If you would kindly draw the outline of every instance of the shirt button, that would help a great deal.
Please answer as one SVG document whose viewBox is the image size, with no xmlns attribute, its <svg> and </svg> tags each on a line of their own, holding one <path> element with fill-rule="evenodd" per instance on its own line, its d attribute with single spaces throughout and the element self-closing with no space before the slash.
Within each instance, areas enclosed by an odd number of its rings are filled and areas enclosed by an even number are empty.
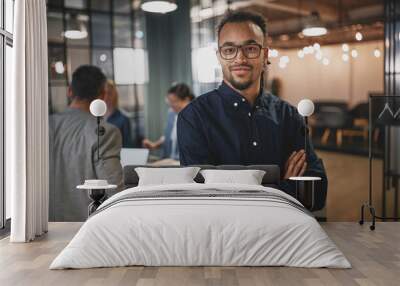
<svg viewBox="0 0 400 286">
<path fill-rule="evenodd" d="M 253 146 L 257 146 L 258 143 L 255 141 L 253 141 Z"/>
<path fill-rule="evenodd" d="M 246 99 L 242 98 L 242 102 L 245 102 L 245 100 Z"/>
<path fill-rule="evenodd" d="M 251 112 L 250 113 L 249 111 L 248 116 L 251 117 Z"/>
<path fill-rule="evenodd" d="M 257 104 L 256 106 L 257 110 L 259 107 Z"/>
<path fill-rule="evenodd" d="M 236 108 L 238 105 L 238 103 L 236 102 L 233 104 Z"/>
</svg>

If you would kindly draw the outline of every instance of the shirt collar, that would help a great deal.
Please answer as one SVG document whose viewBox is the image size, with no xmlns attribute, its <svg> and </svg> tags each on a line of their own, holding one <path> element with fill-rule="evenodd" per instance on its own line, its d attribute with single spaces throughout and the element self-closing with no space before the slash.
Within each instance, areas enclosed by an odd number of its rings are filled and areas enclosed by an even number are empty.
<svg viewBox="0 0 400 286">
<path fill-rule="evenodd" d="M 64 110 L 64 112 L 69 113 L 78 113 L 87 114 L 91 114 L 88 112 L 86 112 L 78 108 L 73 108 L 69 106 Z"/>
<path fill-rule="evenodd" d="M 225 83 L 225 81 L 222 81 L 221 85 L 219 86 L 217 90 L 218 92 L 227 103 L 233 106 L 237 106 L 241 103 L 246 103 L 250 106 L 249 102 L 247 101 L 245 97 Z M 259 94 L 256 99 L 254 105 L 260 105 L 261 101 L 261 97 L 262 97 L 264 93 L 263 89 L 261 89 Z"/>
</svg>

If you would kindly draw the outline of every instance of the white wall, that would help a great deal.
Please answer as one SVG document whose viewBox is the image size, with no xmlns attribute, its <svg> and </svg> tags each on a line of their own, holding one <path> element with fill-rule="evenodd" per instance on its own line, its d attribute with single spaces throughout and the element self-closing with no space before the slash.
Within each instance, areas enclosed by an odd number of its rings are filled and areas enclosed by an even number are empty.
<svg viewBox="0 0 400 286">
<path fill-rule="evenodd" d="M 383 41 L 376 42 L 370 42 L 353 44 L 349 44 L 350 48 L 358 50 L 358 57 L 354 59 L 350 55 L 350 59 L 347 63 L 342 60 L 342 45 L 333 45 L 320 47 L 324 57 L 328 58 L 330 62 L 327 66 L 323 65 L 321 61 L 316 60 L 314 54 L 305 55 L 304 59 L 300 59 L 297 54 L 298 50 L 279 50 L 279 57 L 270 59 L 271 63 L 268 72 L 268 81 L 275 77 L 281 78 L 282 84 L 282 89 L 281 94 L 282 98 L 295 105 L 303 98 L 308 98 L 314 100 L 346 100 L 352 107 L 361 101 L 368 101 L 368 92 L 372 91 L 379 92 L 383 92 L 383 80 L 384 76 L 383 65 Z M 289 55 L 290 61 L 284 70 L 278 66 L 279 58 L 281 55 Z M 381 56 L 378 58 L 373 55 L 374 48 L 378 48 L 381 52 Z"/>
</svg>

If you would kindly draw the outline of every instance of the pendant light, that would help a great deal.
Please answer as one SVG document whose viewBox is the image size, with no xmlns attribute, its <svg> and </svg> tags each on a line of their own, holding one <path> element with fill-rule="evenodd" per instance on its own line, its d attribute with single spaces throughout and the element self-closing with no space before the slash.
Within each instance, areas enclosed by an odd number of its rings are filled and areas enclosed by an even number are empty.
<svg viewBox="0 0 400 286">
<path fill-rule="evenodd" d="M 308 37 L 321 36 L 327 34 L 327 30 L 322 23 L 320 19 L 319 13 L 317 11 L 313 11 L 310 16 L 305 19 L 305 24 L 303 29 L 302 32 L 303 35 Z"/>
<path fill-rule="evenodd" d="M 67 28 L 65 32 L 63 32 L 63 36 L 66 38 L 73 40 L 77 40 L 86 38 L 88 35 L 85 25 L 83 23 L 84 20 L 87 20 L 85 16 L 75 15 L 77 14 L 71 14 L 68 25 L 67 23 Z"/>
<path fill-rule="evenodd" d="M 152 13 L 159 13 L 163 14 L 171 12 L 177 9 L 177 4 L 172 0 L 157 0 L 159 1 L 151 0 L 144 0 L 141 5 L 141 9 L 144 11 Z"/>
</svg>

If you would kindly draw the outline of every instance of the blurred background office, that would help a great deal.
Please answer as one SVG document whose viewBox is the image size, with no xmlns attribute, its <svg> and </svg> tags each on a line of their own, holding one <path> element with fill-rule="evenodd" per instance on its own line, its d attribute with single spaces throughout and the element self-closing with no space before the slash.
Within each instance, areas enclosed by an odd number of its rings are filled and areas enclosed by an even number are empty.
<svg viewBox="0 0 400 286">
<path fill-rule="evenodd" d="M 131 140 L 125 148 L 144 151 L 139 154 L 134 152 L 133 158 L 149 163 L 163 158 L 160 150 L 147 150 L 142 149 L 143 138 L 155 142 L 164 134 L 167 123 L 168 107 L 164 99 L 173 82 L 186 83 L 196 96 L 218 86 L 222 79 L 222 72 L 215 53 L 217 47 L 215 27 L 222 15 L 229 10 L 243 10 L 259 12 L 266 17 L 268 25 L 267 44 L 269 48 L 270 62 L 265 80 L 265 89 L 270 90 L 295 106 L 303 97 L 313 100 L 316 108 L 314 116 L 310 120 L 312 139 L 319 155 L 324 161 L 329 178 L 329 188 L 326 213 L 327 220 L 358 220 L 359 206 L 367 198 L 368 178 L 368 95 L 400 95 L 400 83 L 398 76 L 400 69 L 399 4 L 394 0 L 231 0 L 188 0 L 163 1 L 165 5 L 152 8 L 150 0 L 47 0 L 49 87 L 49 109 L 51 113 L 62 112 L 68 105 L 67 91 L 72 73 L 81 64 L 91 64 L 100 67 L 109 80 L 113 80 L 118 96 L 118 110 L 129 122 Z M 383 179 L 383 153 L 385 130 L 378 128 L 373 131 L 373 145 L 376 193 L 378 212 L 387 207 L 387 212 L 398 213 L 396 206 L 399 183 L 394 179 L 386 201 L 382 203 L 380 189 Z M 1 46 L 5 51 L 7 68 L 12 65 L 7 55 L 12 46 L 12 0 L 1 0 L 6 16 L 1 35 Z M 400 154 L 392 153 L 394 157 Z"/>
<path fill-rule="evenodd" d="M 268 19 L 270 64 L 265 87 L 295 105 L 301 98 L 309 98 L 315 101 L 323 123 L 315 123 L 314 143 L 324 149 L 355 153 L 367 153 L 365 133 L 366 105 L 370 93 L 383 93 L 384 25 L 384 4 L 382 0 L 355 1 L 348 0 L 328 1 L 305 0 L 291 1 L 236 1 L 214 0 L 171 1 L 177 8 L 166 14 L 146 12 L 141 8 L 142 0 L 48 0 L 48 22 L 50 103 L 51 112 L 59 112 L 67 106 L 68 100 L 65 95 L 73 69 L 82 64 L 94 64 L 101 68 L 109 79 L 113 80 L 119 95 L 119 111 L 130 119 L 132 134 L 132 147 L 141 147 L 143 138 L 155 140 L 162 135 L 169 106 L 164 104 L 164 95 L 173 82 L 184 82 L 193 88 L 194 94 L 199 95 L 217 86 L 223 77 L 215 53 L 216 43 L 215 26 L 222 15 L 229 9 L 234 10 L 240 9 L 260 12 Z M 302 31 L 313 24 L 326 29 L 318 36 L 308 36 Z M 324 110 L 335 111 L 334 120 L 327 119 Z"/>
</svg>

